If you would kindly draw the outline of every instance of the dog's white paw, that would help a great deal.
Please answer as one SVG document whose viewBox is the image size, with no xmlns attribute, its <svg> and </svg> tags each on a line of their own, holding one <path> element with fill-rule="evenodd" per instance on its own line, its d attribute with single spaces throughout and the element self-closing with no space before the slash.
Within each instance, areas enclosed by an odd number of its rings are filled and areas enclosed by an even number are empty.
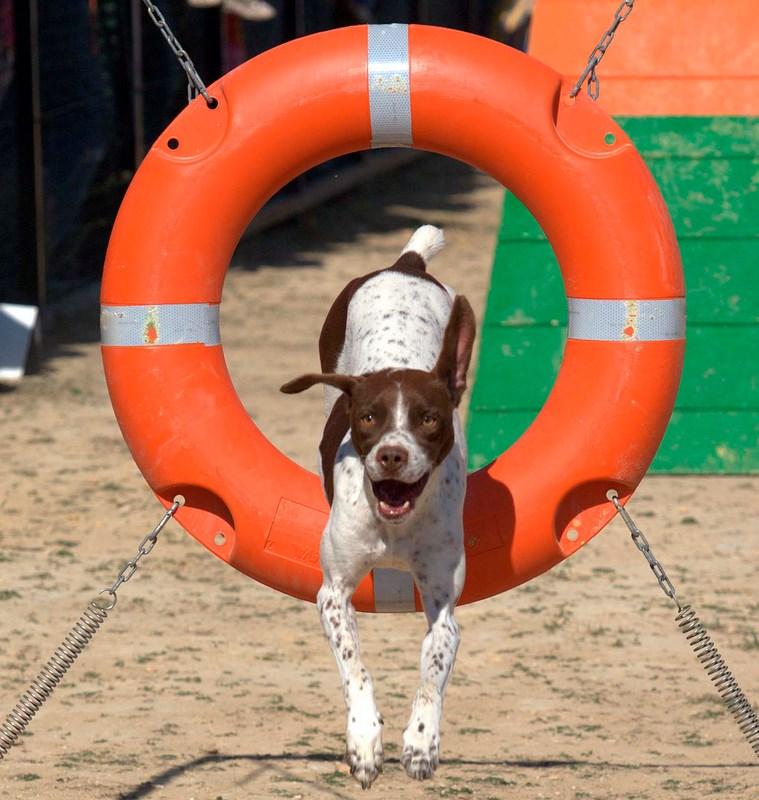
<svg viewBox="0 0 759 800">
<path fill-rule="evenodd" d="M 400 760 L 407 774 L 415 780 L 424 780 L 432 777 L 439 764 L 439 748 L 440 740 L 436 725 L 412 719 L 411 723 L 404 733 L 403 740 L 404 744 Z"/>
<path fill-rule="evenodd" d="M 382 770 L 384 759 L 384 754 L 382 740 L 382 719 L 378 716 L 375 722 L 349 722 L 346 739 L 346 760 L 350 768 L 351 774 L 363 789 L 369 789 Z"/>
</svg>

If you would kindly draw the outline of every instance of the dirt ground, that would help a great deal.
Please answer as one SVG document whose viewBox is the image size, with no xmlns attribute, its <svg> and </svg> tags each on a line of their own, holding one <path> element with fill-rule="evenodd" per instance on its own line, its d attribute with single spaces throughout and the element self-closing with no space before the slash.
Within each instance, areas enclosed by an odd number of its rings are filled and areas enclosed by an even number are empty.
<svg viewBox="0 0 759 800">
<path fill-rule="evenodd" d="M 433 781 L 411 783 L 397 759 L 415 685 L 424 624 L 421 615 L 362 615 L 360 625 L 366 664 L 372 669 L 385 725 L 386 766 L 371 797 L 575 798 L 724 799 L 759 797 L 757 763 L 674 624 L 673 611 L 621 523 L 616 523 L 570 560 L 520 589 L 457 611 L 464 638 L 446 702 L 441 765 Z M 259 586 L 216 559 L 172 522 L 133 580 L 121 589 L 118 607 L 23 739 L 0 763 L 0 796 L 11 798 L 236 800 L 240 798 L 350 798 L 362 794 L 343 764 L 343 707 L 337 672 L 312 606 Z M 97 341 L 97 307 L 59 322 L 41 372 L 0 396 L 0 719 L 5 715 L 98 589 L 107 586 L 161 514 L 121 439 L 106 395 Z M 314 467 L 322 413 L 320 391 L 283 399 L 277 385 L 317 365 L 316 338 L 326 308 L 349 277 L 391 263 L 415 226 L 425 221 L 444 225 L 450 246 L 437 259 L 434 272 L 483 308 L 500 209 L 501 190 L 488 179 L 459 164 L 428 157 L 241 247 L 228 277 L 222 314 L 222 333 L 233 379 L 250 413 L 279 447 L 303 464 Z M 658 477 L 645 480 L 630 506 L 682 596 L 696 606 L 749 698 L 759 699 L 759 523 L 759 478 Z"/>
</svg>

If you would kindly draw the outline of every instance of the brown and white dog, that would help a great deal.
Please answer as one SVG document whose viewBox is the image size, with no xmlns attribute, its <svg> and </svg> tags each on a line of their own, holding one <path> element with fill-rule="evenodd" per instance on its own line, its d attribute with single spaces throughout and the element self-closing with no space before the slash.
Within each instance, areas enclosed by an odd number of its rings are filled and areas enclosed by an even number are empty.
<svg viewBox="0 0 759 800">
<path fill-rule="evenodd" d="M 393 266 L 351 281 L 336 299 L 325 320 L 319 344 L 322 373 L 304 375 L 285 384 L 281 391 L 294 394 L 319 383 L 324 383 L 328 417 L 320 447 L 322 478 L 331 509 L 320 550 L 324 581 L 316 600 L 322 623 L 340 671 L 347 710 L 347 757 L 353 776 L 366 789 L 376 778 L 383 764 L 382 718 L 376 707 L 371 677 L 360 659 L 357 625 L 351 597 L 359 581 L 375 566 L 410 570 L 421 595 L 429 628 L 422 645 L 421 680 L 404 735 L 401 761 L 411 778 L 430 778 L 438 765 L 442 703 L 460 639 L 453 612 L 464 582 L 463 506 L 466 483 L 466 450 L 457 409 L 464 390 L 475 334 L 475 320 L 470 304 L 426 272 L 426 261 L 444 246 L 443 232 L 427 224 L 416 231 Z"/>
</svg>

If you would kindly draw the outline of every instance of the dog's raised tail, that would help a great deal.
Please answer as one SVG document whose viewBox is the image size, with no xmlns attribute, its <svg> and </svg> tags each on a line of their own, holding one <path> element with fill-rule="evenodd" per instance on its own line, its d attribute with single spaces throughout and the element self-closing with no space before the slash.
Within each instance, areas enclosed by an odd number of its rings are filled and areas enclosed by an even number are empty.
<svg viewBox="0 0 759 800">
<path fill-rule="evenodd" d="M 416 230 L 403 249 L 401 255 L 410 252 L 416 252 L 426 263 L 445 246 L 445 239 L 443 230 L 432 225 L 423 225 Z"/>
</svg>

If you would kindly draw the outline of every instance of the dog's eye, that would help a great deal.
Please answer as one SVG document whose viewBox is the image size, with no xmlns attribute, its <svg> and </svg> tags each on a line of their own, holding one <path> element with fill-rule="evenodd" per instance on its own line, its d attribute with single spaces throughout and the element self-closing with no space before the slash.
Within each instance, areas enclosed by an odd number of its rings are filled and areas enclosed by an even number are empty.
<svg viewBox="0 0 759 800">
<path fill-rule="evenodd" d="M 372 426 L 375 422 L 375 416 L 371 413 L 365 413 L 360 417 L 360 421 L 362 425 L 367 426 Z"/>
<path fill-rule="evenodd" d="M 438 423 L 438 419 L 434 416 L 430 414 L 424 414 L 422 418 L 422 423 L 425 428 L 429 429 L 433 429 L 437 427 Z"/>
</svg>

